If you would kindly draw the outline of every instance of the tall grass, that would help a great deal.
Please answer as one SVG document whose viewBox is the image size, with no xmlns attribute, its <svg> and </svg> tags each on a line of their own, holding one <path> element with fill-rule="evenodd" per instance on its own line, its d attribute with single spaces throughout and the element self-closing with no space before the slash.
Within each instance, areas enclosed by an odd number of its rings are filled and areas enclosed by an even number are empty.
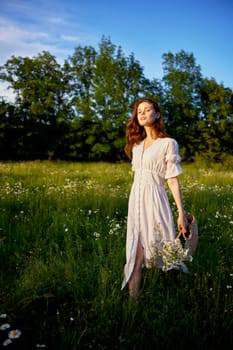
<svg viewBox="0 0 233 350">
<path fill-rule="evenodd" d="M 207 169 L 192 165 L 183 165 L 184 172 L 180 178 L 186 210 L 196 215 L 199 227 L 199 244 L 193 262 L 187 264 L 191 273 L 174 276 L 153 270 L 144 270 L 142 292 L 137 305 L 129 300 L 127 290 L 121 291 L 121 285 L 125 255 L 126 218 L 128 197 L 132 179 L 130 164 L 45 162 L 0 163 L 0 254 L 1 272 L 0 279 L 1 323 L 9 323 L 11 328 L 22 330 L 22 336 L 9 345 L 16 348 L 33 349 L 41 347 L 64 350 L 89 349 L 153 349 L 157 347 L 164 349 L 204 348 L 217 349 L 232 346 L 233 276 L 232 259 L 233 253 L 233 172 Z M 1 344 L 7 337 L 7 331 L 0 331 Z M 176 218 L 177 212 L 170 196 L 172 209 Z"/>
</svg>

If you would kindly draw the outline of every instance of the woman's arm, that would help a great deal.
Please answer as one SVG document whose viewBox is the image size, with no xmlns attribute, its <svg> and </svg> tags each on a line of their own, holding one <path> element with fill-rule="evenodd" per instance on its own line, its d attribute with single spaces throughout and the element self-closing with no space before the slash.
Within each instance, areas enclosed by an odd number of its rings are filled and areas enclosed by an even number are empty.
<svg viewBox="0 0 233 350">
<path fill-rule="evenodd" d="M 172 194 L 176 204 L 178 212 L 178 220 L 177 218 L 178 231 L 184 233 L 187 231 L 187 221 L 184 208 L 183 207 L 183 203 L 181 191 L 179 182 L 178 177 L 168 178 L 167 182 Z"/>
</svg>

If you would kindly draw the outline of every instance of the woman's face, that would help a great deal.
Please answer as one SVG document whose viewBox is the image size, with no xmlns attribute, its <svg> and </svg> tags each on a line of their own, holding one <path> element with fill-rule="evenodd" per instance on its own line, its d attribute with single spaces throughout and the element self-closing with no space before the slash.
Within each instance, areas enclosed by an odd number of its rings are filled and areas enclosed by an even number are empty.
<svg viewBox="0 0 233 350">
<path fill-rule="evenodd" d="M 154 107 L 152 103 L 146 101 L 139 104 L 137 110 L 137 116 L 139 124 L 140 125 L 145 127 L 146 126 L 151 126 L 154 122 L 156 118 L 157 120 L 160 116 L 160 113 L 156 113 Z"/>
</svg>

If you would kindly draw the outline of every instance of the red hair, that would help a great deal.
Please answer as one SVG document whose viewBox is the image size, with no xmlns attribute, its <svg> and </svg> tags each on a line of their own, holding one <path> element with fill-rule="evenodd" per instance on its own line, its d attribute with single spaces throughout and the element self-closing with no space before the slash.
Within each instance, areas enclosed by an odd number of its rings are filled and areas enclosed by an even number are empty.
<svg viewBox="0 0 233 350">
<path fill-rule="evenodd" d="M 153 107 L 156 113 L 160 113 L 160 117 L 154 121 L 152 125 L 151 126 L 153 129 L 157 137 L 164 138 L 162 137 L 167 137 L 168 135 L 166 131 L 164 123 L 161 117 L 161 111 L 159 105 L 153 100 L 149 98 L 141 98 L 135 102 L 133 109 L 131 118 L 127 124 L 126 135 L 127 140 L 127 144 L 125 146 L 125 152 L 129 159 L 132 159 L 132 149 L 135 143 L 138 144 L 146 137 L 146 133 L 144 127 L 140 125 L 139 124 L 138 120 L 137 115 L 138 106 L 143 102 L 147 102 L 153 105 Z"/>
</svg>

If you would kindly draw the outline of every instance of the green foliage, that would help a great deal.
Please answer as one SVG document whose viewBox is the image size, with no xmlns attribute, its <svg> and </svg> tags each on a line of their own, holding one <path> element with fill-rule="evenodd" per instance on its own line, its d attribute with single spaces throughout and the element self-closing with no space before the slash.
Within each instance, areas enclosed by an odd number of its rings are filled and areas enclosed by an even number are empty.
<svg viewBox="0 0 233 350">
<path fill-rule="evenodd" d="M 7 319 L 0 319 L 0 323 L 9 322 L 12 326 L 22 331 L 21 338 L 13 340 L 15 348 L 31 349 L 40 346 L 65 350 L 69 349 L 153 349 L 157 346 L 164 349 L 187 349 L 190 345 L 194 348 L 226 349 L 232 347 L 232 313 L 233 309 L 232 288 L 232 255 L 232 225 L 233 171 L 221 171 L 202 166 L 198 163 L 183 165 L 184 172 L 180 178 L 186 210 L 196 215 L 199 229 L 199 240 L 197 252 L 192 262 L 187 263 L 191 274 L 164 274 L 155 269 L 144 271 L 142 292 L 138 304 L 133 303 L 129 298 L 127 290 L 120 291 L 125 259 L 125 239 L 128 196 L 132 180 L 130 164 L 94 163 L 39 162 L 0 163 L 0 233 L 0 261 L 1 265 L 0 288 L 1 316 L 7 313 Z M 8 335 L 1 330 L 0 337 L 1 343 Z M 172 209 L 176 218 L 175 206 L 171 200 Z"/>
<path fill-rule="evenodd" d="M 201 130 L 198 127 L 199 114 L 200 108 L 200 93 L 201 73 L 200 66 L 196 65 L 194 55 L 181 51 L 176 54 L 168 53 L 163 55 L 163 62 L 164 72 L 163 81 L 165 85 L 165 91 L 163 103 L 165 111 L 168 132 L 179 142 L 184 159 L 192 160 L 199 147 Z"/>
<path fill-rule="evenodd" d="M 65 82 L 65 76 L 60 65 L 56 61 L 54 57 L 47 52 L 44 52 L 33 58 L 12 57 L 2 68 L 1 78 L 9 82 L 11 87 L 16 92 L 16 102 L 14 108 L 14 117 L 21 126 L 19 131 L 16 135 L 15 145 L 21 151 L 17 151 L 12 158 L 34 159 L 37 158 L 44 159 L 48 158 L 48 154 L 55 154 L 59 157 L 57 144 L 65 131 L 67 132 L 67 115 L 69 112 L 69 107 L 67 103 L 67 86 Z M 3 138 L 3 143 L 9 136 L 11 131 L 4 127 Z M 12 130 L 12 122 L 8 117 L 8 107 L 3 116 L 8 124 L 10 121 L 10 127 Z M 10 159 L 9 154 L 4 154 L 1 148 L 2 158 Z M 12 152 L 12 147 L 9 148 Z"/>
<path fill-rule="evenodd" d="M 0 79 L 8 83 L 16 97 L 14 105 L 3 100 L 0 103 L 0 160 L 37 159 L 90 160 L 116 161 L 125 159 L 124 150 L 126 124 L 129 118 L 134 100 L 143 96 L 154 98 L 161 105 L 164 119 L 169 134 L 177 139 L 183 159 L 193 161 L 198 156 L 211 161 L 222 162 L 223 157 L 232 153 L 232 132 L 233 96 L 232 90 L 216 83 L 214 79 L 209 80 L 202 77 L 200 66 L 196 64 L 193 53 L 188 53 L 183 50 L 175 54 L 169 52 L 162 55 L 164 74 L 162 79 L 147 79 L 144 75 L 143 68 L 132 53 L 127 57 L 123 52 L 121 46 L 114 45 L 109 38 L 103 36 L 97 50 L 90 46 L 76 47 L 72 56 L 68 57 L 62 65 L 58 64 L 54 56 L 47 52 L 43 52 L 32 58 L 12 56 L 0 69 Z"/>
<path fill-rule="evenodd" d="M 93 91 L 92 82 L 94 74 L 94 70 L 97 53 L 92 47 L 84 47 L 78 46 L 75 50 L 74 54 L 65 62 L 65 70 L 67 74 L 69 81 L 71 101 L 71 105 L 75 108 L 76 115 L 83 118 L 87 120 L 94 120 L 95 116 L 92 111 L 91 107 L 93 96 Z"/>
<path fill-rule="evenodd" d="M 232 138 L 233 130 L 233 116 L 232 91 L 222 85 L 218 85 L 214 79 L 209 80 L 205 78 L 202 82 L 201 90 L 202 110 L 202 115 L 198 123 L 202 132 L 202 142 L 200 150 L 202 151 L 205 159 L 218 161 L 222 161 L 226 153 L 230 153 L 232 156 L 233 142 Z"/>
</svg>

